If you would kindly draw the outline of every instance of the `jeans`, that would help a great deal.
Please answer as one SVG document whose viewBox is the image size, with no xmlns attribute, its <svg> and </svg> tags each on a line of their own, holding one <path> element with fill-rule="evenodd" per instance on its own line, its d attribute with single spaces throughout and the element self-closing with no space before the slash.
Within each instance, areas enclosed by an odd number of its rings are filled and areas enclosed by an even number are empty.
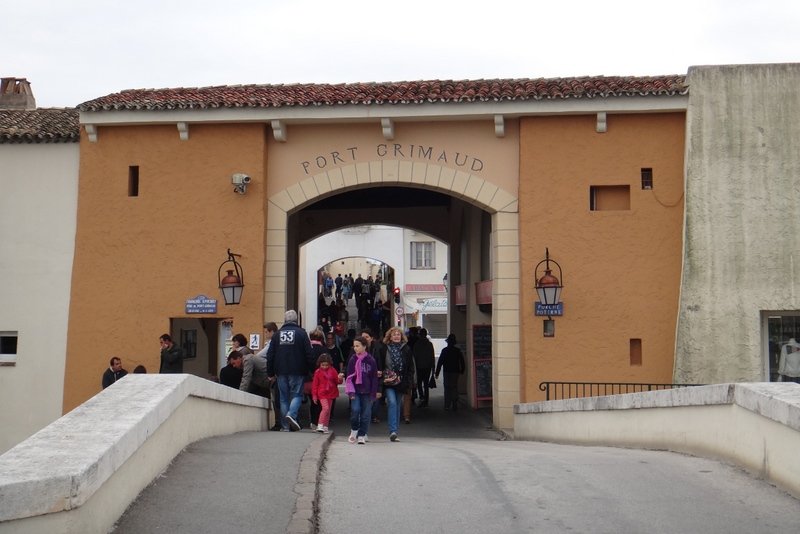
<svg viewBox="0 0 800 534">
<path fill-rule="evenodd" d="M 402 391 L 387 387 L 385 390 L 385 394 L 387 403 L 387 421 L 389 433 L 397 433 L 402 405 L 403 395 Z"/>
<path fill-rule="evenodd" d="M 369 426 L 371 421 L 372 401 L 370 394 L 355 394 L 354 398 L 351 400 L 350 413 L 351 431 L 357 431 L 357 436 L 363 436 L 368 434 Z"/>
<path fill-rule="evenodd" d="M 303 391 L 303 387 L 305 379 L 304 375 L 278 375 L 277 380 L 280 395 L 281 417 L 281 426 L 285 429 L 290 428 L 285 420 L 287 414 L 297 421 L 298 416 L 298 412 L 302 402 Z"/>
</svg>

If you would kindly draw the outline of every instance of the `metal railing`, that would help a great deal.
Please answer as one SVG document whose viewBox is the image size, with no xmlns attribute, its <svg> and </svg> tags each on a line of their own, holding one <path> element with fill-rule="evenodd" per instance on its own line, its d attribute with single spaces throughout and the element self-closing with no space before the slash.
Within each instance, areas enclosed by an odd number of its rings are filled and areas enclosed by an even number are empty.
<svg viewBox="0 0 800 534">
<path fill-rule="evenodd" d="M 611 395 L 662 390 L 696 386 L 702 384 L 658 384 L 636 383 L 620 383 L 608 382 L 604 383 L 594 382 L 562 382 L 547 381 L 539 383 L 539 390 L 546 392 L 546 400 L 554 400 Z"/>
</svg>

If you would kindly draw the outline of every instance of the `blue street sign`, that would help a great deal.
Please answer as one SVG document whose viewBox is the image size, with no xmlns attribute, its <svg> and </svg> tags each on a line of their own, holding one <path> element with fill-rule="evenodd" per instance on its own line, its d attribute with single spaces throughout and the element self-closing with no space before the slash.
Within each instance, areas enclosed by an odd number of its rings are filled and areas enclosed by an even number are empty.
<svg viewBox="0 0 800 534">
<path fill-rule="evenodd" d="M 550 305 L 541 303 L 537 301 L 535 304 L 535 316 L 563 316 L 563 302 L 558 302 L 560 303 Z"/>
<path fill-rule="evenodd" d="M 217 300 L 209 298 L 204 295 L 200 295 L 186 300 L 185 307 L 185 314 L 213 314 L 217 313 Z"/>
</svg>

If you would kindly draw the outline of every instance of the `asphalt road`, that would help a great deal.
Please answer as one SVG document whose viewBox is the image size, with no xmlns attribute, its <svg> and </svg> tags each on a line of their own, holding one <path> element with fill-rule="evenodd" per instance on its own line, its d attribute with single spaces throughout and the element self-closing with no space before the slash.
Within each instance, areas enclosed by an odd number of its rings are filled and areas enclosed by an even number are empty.
<svg viewBox="0 0 800 534">
<path fill-rule="evenodd" d="M 739 469 L 716 461 L 667 452 L 498 440 L 500 436 L 486 428 L 486 421 L 469 411 L 445 412 L 435 401 L 432 408 L 416 410 L 413 423 L 401 426 L 401 442 L 389 443 L 383 423 L 372 426 L 368 445 L 350 445 L 341 430 L 328 451 L 321 488 L 319 525 L 321 534 L 353 532 L 451 533 L 589 532 L 594 533 L 757 533 L 800 532 L 800 501 Z"/>
<path fill-rule="evenodd" d="M 586 447 L 506 440 L 490 426 L 488 412 L 462 409 L 455 413 L 443 410 L 440 387 L 434 393 L 430 408 L 414 408 L 411 425 L 400 424 L 400 442 L 390 443 L 385 421 L 371 426 L 368 445 L 348 444 L 347 397 L 339 397 L 332 426 L 336 435 L 327 452 L 319 492 L 319 531 L 323 534 L 358 533 L 562 533 L 800 533 L 800 501 L 739 469 L 716 461 L 667 452 L 598 447 Z M 299 433 L 247 432 L 203 440 L 189 446 L 155 482 L 145 490 L 120 519 L 114 534 L 147 532 L 184 533 L 285 533 L 298 502 L 295 490 L 301 458 L 309 446 L 324 438 L 306 428 Z M 378 415 L 384 419 L 385 407 Z"/>
</svg>

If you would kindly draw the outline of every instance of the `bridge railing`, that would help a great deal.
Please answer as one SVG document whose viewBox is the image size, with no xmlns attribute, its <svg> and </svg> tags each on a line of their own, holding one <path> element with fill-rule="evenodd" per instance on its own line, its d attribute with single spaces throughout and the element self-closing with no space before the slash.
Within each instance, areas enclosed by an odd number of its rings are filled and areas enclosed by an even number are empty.
<svg viewBox="0 0 800 534">
<path fill-rule="evenodd" d="M 653 391 L 698 386 L 703 384 L 688 384 L 640 383 L 610 382 L 574 382 L 544 381 L 539 384 L 539 390 L 545 392 L 546 400 L 555 400 L 612 395 Z"/>
</svg>

